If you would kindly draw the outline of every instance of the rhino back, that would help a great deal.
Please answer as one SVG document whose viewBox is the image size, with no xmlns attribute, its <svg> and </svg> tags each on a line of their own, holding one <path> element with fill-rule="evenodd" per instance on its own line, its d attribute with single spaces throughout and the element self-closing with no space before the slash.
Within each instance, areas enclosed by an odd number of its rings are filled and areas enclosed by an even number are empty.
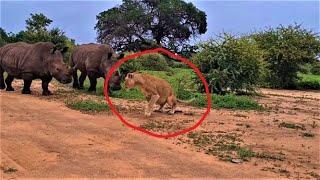
<svg viewBox="0 0 320 180">
<path fill-rule="evenodd" d="M 0 49 L 0 60 L 1 66 L 5 71 L 14 76 L 19 76 L 20 73 L 21 75 L 21 70 L 20 65 L 22 62 L 28 51 L 28 49 L 31 47 L 26 43 L 20 42 L 18 43 L 14 43 L 8 44 L 4 46 Z"/>
<path fill-rule="evenodd" d="M 112 47 L 111 49 L 108 45 L 96 44 L 83 44 L 85 45 L 80 45 L 74 48 L 72 55 L 72 64 L 82 71 L 91 70 L 98 70 L 101 63 L 101 61 L 105 59 L 104 57 L 108 55 L 109 51 L 113 53 Z"/>
<path fill-rule="evenodd" d="M 54 45 L 51 43 L 47 43 L 39 42 L 41 43 L 29 44 L 20 42 L 16 43 L 9 44 L 1 50 L 0 55 L 1 59 L 1 63 L 5 71 L 6 71 L 10 74 L 19 78 L 22 73 L 30 73 L 41 76 L 47 73 L 47 69 L 44 60 L 46 56 L 50 55 L 50 50 Z"/>
</svg>

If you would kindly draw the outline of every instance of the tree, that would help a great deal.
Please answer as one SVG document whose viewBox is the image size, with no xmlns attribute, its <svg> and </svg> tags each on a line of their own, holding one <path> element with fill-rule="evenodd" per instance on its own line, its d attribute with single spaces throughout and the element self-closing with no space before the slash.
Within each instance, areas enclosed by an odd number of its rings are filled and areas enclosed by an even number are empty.
<svg viewBox="0 0 320 180">
<path fill-rule="evenodd" d="M 237 38 L 229 34 L 222 34 L 216 39 L 210 40 L 199 45 L 200 51 L 191 60 L 198 66 L 205 77 L 209 85 L 210 91 L 214 93 L 222 94 L 228 91 L 235 92 L 250 91 L 254 91 L 255 86 L 259 83 L 259 78 L 261 69 L 262 53 L 251 39 L 245 37 Z M 199 85 L 199 90 L 204 90 L 203 85 L 199 79 L 197 79 Z"/>
<path fill-rule="evenodd" d="M 47 31 L 47 27 L 52 23 L 52 20 L 48 18 L 43 14 L 42 13 L 38 14 L 32 14 L 31 12 L 30 16 L 31 16 L 30 18 L 26 20 L 26 27 L 27 31 L 36 32 L 43 31 Z"/>
<path fill-rule="evenodd" d="M 41 13 L 39 14 L 31 14 L 30 18 L 26 20 L 26 29 L 28 30 L 23 30 L 17 33 L 18 34 L 10 33 L 6 33 L 4 29 L 0 28 L 0 47 L 8 43 L 12 43 L 21 41 L 24 42 L 30 43 L 43 42 L 51 42 L 57 46 L 59 48 L 68 47 L 71 51 L 76 42 L 72 39 L 68 38 L 62 30 L 58 28 L 53 28 L 49 30 L 47 28 L 50 24 L 53 21 L 51 20 Z M 70 52 L 70 50 L 67 54 L 66 52 L 66 58 L 67 56 Z"/>
<path fill-rule="evenodd" d="M 0 47 L 6 44 L 8 37 L 8 36 L 4 29 L 2 28 L 0 28 Z"/>
<path fill-rule="evenodd" d="M 316 57 L 320 52 L 320 41 L 319 36 L 315 33 L 309 30 L 305 29 L 300 25 L 294 24 L 296 25 L 290 25 L 286 27 L 282 26 L 275 28 L 271 28 L 267 30 L 253 34 L 252 37 L 257 43 L 260 49 L 261 49 L 265 52 L 264 59 L 270 72 L 266 79 L 270 86 L 276 88 L 295 88 L 298 78 L 297 73 L 302 64 L 309 63 L 316 61 Z"/>
<path fill-rule="evenodd" d="M 0 28 L 0 47 L 8 43 L 10 43 L 17 42 L 16 35 L 12 33 L 8 33 L 2 28 Z"/>
<path fill-rule="evenodd" d="M 190 38 L 200 34 L 204 34 L 207 30 L 206 14 L 198 9 L 191 3 L 187 3 L 181 0 L 124 0 L 121 5 L 102 12 L 97 17 L 98 22 L 95 27 L 98 35 L 97 40 L 101 43 L 107 43 L 117 50 L 140 50 L 142 46 L 163 46 L 172 49 L 178 49 L 187 43 Z"/>
</svg>

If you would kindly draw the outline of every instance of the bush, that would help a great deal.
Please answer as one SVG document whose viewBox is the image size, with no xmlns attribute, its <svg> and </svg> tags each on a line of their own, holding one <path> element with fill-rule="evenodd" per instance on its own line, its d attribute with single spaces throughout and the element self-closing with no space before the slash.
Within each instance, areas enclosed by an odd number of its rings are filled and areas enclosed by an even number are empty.
<svg viewBox="0 0 320 180">
<path fill-rule="evenodd" d="M 315 75 L 320 75 L 320 61 L 316 61 L 318 62 L 313 63 L 311 66 L 310 72 Z"/>
<path fill-rule="evenodd" d="M 297 89 L 307 89 L 320 90 L 320 77 L 319 75 L 305 74 L 299 73 L 298 76 L 300 78 L 297 83 L 296 86 Z"/>
<path fill-rule="evenodd" d="M 169 67 L 165 58 L 162 54 L 154 53 L 150 54 L 148 54 L 138 57 L 137 60 L 141 64 L 142 70 L 146 70 L 161 71 L 168 71 L 169 69 Z"/>
<path fill-rule="evenodd" d="M 125 77 L 127 73 L 138 71 L 142 69 L 141 63 L 135 59 L 131 59 L 127 61 L 120 66 L 120 71 L 122 74 L 122 78 L 124 78 Z M 132 52 L 125 52 L 125 56 L 132 54 L 134 53 Z"/>
<path fill-rule="evenodd" d="M 151 53 L 153 54 L 149 54 L 143 55 L 135 59 L 132 59 L 128 61 L 121 65 L 120 70 L 124 75 L 125 75 L 130 72 L 132 72 L 144 70 L 163 71 L 169 71 L 170 69 L 165 57 L 161 54 L 155 53 Z M 126 55 L 128 55 L 132 54 L 132 52 L 127 52 Z"/>
<path fill-rule="evenodd" d="M 224 34 L 216 40 L 211 40 L 207 42 L 200 44 L 200 52 L 193 57 L 192 61 L 198 66 L 208 82 L 211 92 L 214 93 L 222 94 L 228 91 L 234 92 L 249 91 L 254 91 L 256 85 L 258 84 L 261 71 L 261 52 L 255 44 L 249 38 L 236 38 L 228 34 Z M 200 80 L 198 80 L 199 90 L 204 89 Z"/>
<path fill-rule="evenodd" d="M 260 49 L 264 51 L 264 59 L 268 66 L 266 67 L 270 70 L 270 74 L 266 77 L 265 81 L 269 83 L 271 87 L 276 88 L 295 88 L 298 80 L 297 72 L 301 70 L 301 67 L 303 67 L 302 71 L 307 72 L 309 67 L 303 65 L 307 63 L 311 63 L 315 61 L 317 56 L 320 52 L 320 43 L 319 36 L 315 33 L 306 29 L 302 28 L 301 25 L 295 25 L 297 24 L 286 27 L 281 26 L 276 28 L 271 28 L 262 32 L 256 33 L 251 35 L 258 45 Z"/>
</svg>

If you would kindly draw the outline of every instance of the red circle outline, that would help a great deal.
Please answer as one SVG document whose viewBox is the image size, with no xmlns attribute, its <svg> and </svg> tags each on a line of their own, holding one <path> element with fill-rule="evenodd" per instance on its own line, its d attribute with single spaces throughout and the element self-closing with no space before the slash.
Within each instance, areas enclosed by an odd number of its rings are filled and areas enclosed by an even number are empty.
<svg viewBox="0 0 320 180">
<path fill-rule="evenodd" d="M 106 76 L 104 83 L 104 92 L 105 98 L 112 112 L 117 115 L 121 122 L 127 126 L 135 130 L 137 130 L 152 136 L 160 138 L 168 138 L 177 136 L 186 133 L 195 129 L 203 122 L 206 117 L 210 112 L 211 108 L 211 96 L 209 92 L 209 89 L 208 84 L 199 69 L 191 62 L 187 59 L 182 57 L 167 50 L 163 48 L 154 48 L 156 49 L 152 49 L 139 52 L 129 55 L 121 59 L 111 67 L 109 71 Z M 138 57 L 145 54 L 156 53 L 162 53 L 166 54 L 172 58 L 180 61 L 186 64 L 194 70 L 204 85 L 207 98 L 207 108 L 205 112 L 201 117 L 196 124 L 191 127 L 185 129 L 180 131 L 169 134 L 159 134 L 152 132 L 140 127 L 134 125 L 127 122 L 116 109 L 112 103 L 107 91 L 108 87 L 108 83 L 112 75 L 116 70 L 118 68 L 125 62 Z"/>
</svg>

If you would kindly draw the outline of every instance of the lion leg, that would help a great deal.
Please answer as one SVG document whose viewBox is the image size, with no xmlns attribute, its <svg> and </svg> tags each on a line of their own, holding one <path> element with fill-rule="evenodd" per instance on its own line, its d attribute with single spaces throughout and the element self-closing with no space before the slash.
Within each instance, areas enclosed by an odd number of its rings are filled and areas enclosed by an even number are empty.
<svg viewBox="0 0 320 180">
<path fill-rule="evenodd" d="M 167 102 L 171 108 L 171 111 L 170 109 L 169 114 L 174 114 L 175 112 L 176 104 L 176 100 L 175 96 L 171 95 L 173 96 L 169 96 L 167 99 Z"/>
<path fill-rule="evenodd" d="M 159 95 L 155 95 L 151 96 L 151 98 L 147 106 L 145 111 L 145 115 L 148 117 L 151 116 L 152 108 L 153 108 L 155 103 L 157 102 L 160 97 Z"/>
<path fill-rule="evenodd" d="M 164 110 L 165 102 L 164 104 L 160 104 L 159 110 L 158 108 L 155 112 L 164 112 Z"/>
</svg>

